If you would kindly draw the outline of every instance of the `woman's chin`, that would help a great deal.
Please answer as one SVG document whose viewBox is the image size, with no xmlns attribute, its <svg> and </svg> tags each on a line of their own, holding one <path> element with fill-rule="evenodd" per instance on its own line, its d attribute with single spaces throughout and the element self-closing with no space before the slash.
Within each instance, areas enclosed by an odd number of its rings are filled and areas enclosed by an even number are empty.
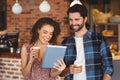
<svg viewBox="0 0 120 80">
<path fill-rule="evenodd" d="M 43 45 L 47 45 L 48 43 L 49 42 L 44 42 L 46 41 L 42 42 Z"/>
</svg>

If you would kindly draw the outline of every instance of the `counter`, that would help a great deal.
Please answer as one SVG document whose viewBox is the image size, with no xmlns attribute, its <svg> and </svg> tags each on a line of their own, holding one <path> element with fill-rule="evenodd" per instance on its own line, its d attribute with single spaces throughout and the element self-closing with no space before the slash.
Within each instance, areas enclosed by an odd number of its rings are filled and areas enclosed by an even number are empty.
<svg viewBox="0 0 120 80">
<path fill-rule="evenodd" d="M 113 56 L 113 60 L 120 60 L 120 55 L 116 55 L 118 56 Z"/>
<path fill-rule="evenodd" d="M 6 53 L 2 52 L 1 54 L 0 52 L 0 80 L 23 80 L 23 77 L 21 71 L 21 61 L 20 54 L 14 53 Z M 120 69 L 120 56 L 117 56 L 113 57 L 113 63 L 114 69 L 114 73 L 112 77 L 112 80 L 119 80 L 120 78 L 119 73 L 120 75 L 119 67 Z"/>
<path fill-rule="evenodd" d="M 20 54 L 14 53 L 10 54 L 12 53 L 6 52 L 0 52 L 0 80 L 23 80 L 23 77 L 21 71 L 21 61 Z"/>
<path fill-rule="evenodd" d="M 114 72 L 112 78 L 112 80 L 120 80 L 120 59 L 116 59 L 118 60 L 113 60 L 113 64 Z"/>
<path fill-rule="evenodd" d="M 20 54 L 14 53 L 4 52 L 0 52 L 0 57 L 4 58 L 2 57 L 7 58 L 20 58 Z"/>
</svg>

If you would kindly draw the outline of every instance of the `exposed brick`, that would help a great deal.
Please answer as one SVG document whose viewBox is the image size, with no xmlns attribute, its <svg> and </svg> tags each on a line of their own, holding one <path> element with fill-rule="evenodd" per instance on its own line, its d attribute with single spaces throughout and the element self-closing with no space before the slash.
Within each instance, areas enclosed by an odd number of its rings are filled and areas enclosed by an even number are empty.
<svg viewBox="0 0 120 80">
<path fill-rule="evenodd" d="M 5 66 L 4 69 L 6 70 L 10 70 L 10 67 L 9 66 Z"/>
<path fill-rule="evenodd" d="M 11 78 L 15 79 L 19 79 L 19 77 L 18 76 L 14 76 Z"/>
<path fill-rule="evenodd" d="M 9 62 L 11 61 L 7 59 L 5 60 L 3 61 L 5 62 Z"/>
<path fill-rule="evenodd" d="M 7 75 L 4 77 L 9 78 L 10 78 L 10 75 Z"/>
<path fill-rule="evenodd" d="M 2 62 L 2 59 L 0 59 L 0 62 Z"/>
<path fill-rule="evenodd" d="M 17 67 L 21 67 L 21 64 L 16 64 Z"/>
<path fill-rule="evenodd" d="M 21 75 L 20 71 L 19 73 L 17 72 L 16 72 L 15 71 L 15 75 Z"/>
<path fill-rule="evenodd" d="M 20 61 L 16 60 L 12 60 L 13 63 L 18 63 Z"/>
<path fill-rule="evenodd" d="M 14 71 L 8 71 L 6 72 L 10 75 L 14 74 Z"/>
<path fill-rule="evenodd" d="M 18 68 L 11 68 L 11 70 L 16 71 L 18 71 Z"/>
<path fill-rule="evenodd" d="M 1 61 L 0 61 L 0 64 L 2 64 L 2 66 L 0 66 L 0 72 L 1 74 L 0 74 L 0 80 L 23 80 L 23 77 L 21 73 L 21 66 L 20 65 L 21 65 L 21 59 L 14 59 L 14 58 L 12 59 L 12 58 L 0 58 Z M 6 62 L 6 61 L 8 61 Z M 14 62 L 15 61 L 15 62 Z M 17 62 L 17 63 L 16 62 Z M 3 64 L 4 63 L 4 64 Z M 6 65 L 5 64 L 6 64 Z M 4 66 L 3 66 L 4 65 Z"/>
<path fill-rule="evenodd" d="M 0 80 L 2 77 L 2 75 L 0 75 Z"/>
<path fill-rule="evenodd" d="M 15 65 L 11 63 L 9 64 L 7 65 L 9 66 L 13 66 Z"/>
<path fill-rule="evenodd" d="M 0 72 L 2 68 L 2 67 L 1 65 L 0 68 Z"/>
<path fill-rule="evenodd" d="M 0 73 L 4 74 L 6 72 L 2 70 L 1 72 L 0 70 Z"/>
<path fill-rule="evenodd" d="M 3 63 L 0 63 L 0 66 L 5 66 L 7 64 Z"/>
<path fill-rule="evenodd" d="M 24 9 L 22 13 L 20 14 L 14 14 L 11 12 L 11 8 L 15 2 L 14 0 L 7 0 L 7 28 L 9 32 L 14 31 L 20 31 L 20 36 L 19 36 L 21 40 L 20 45 L 20 47 L 25 43 L 29 41 L 31 36 L 29 33 L 26 32 L 30 32 L 31 29 L 34 24 L 39 18 L 44 17 L 48 17 L 46 16 L 50 17 L 59 22 L 63 22 L 63 18 L 66 16 L 66 12 L 69 5 L 69 2 L 64 0 L 50 0 L 49 2 L 51 6 L 51 8 L 50 12 L 46 13 L 41 13 L 38 7 L 39 7 L 39 4 L 43 1 L 38 0 L 35 0 L 33 4 L 33 1 L 31 4 L 27 4 L 31 2 L 30 1 L 28 2 L 24 0 L 20 0 L 19 2 L 22 6 Z M 23 34 L 24 34 L 24 30 L 26 34 L 27 33 L 28 34 L 22 35 Z M 63 10 L 65 11 L 62 11 Z"/>
</svg>

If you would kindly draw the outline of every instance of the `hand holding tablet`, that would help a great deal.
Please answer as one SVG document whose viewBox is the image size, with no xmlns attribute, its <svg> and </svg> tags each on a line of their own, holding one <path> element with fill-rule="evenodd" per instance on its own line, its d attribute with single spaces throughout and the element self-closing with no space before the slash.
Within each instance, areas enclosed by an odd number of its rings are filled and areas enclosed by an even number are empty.
<svg viewBox="0 0 120 80">
<path fill-rule="evenodd" d="M 68 47 L 64 46 L 60 46 L 52 45 L 48 45 L 46 48 L 46 49 L 42 63 L 42 68 L 53 68 L 54 64 L 57 63 L 57 60 L 63 59 L 66 51 L 66 49 Z"/>
</svg>

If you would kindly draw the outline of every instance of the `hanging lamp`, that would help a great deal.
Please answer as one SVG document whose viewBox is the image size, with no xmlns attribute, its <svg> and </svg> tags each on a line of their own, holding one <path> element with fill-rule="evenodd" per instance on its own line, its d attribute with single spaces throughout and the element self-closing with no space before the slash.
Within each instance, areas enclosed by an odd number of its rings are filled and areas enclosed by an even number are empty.
<svg viewBox="0 0 120 80">
<path fill-rule="evenodd" d="M 47 0 L 43 0 L 43 1 L 39 6 L 39 10 L 44 13 L 49 12 L 51 7 Z"/>
<path fill-rule="evenodd" d="M 20 14 L 22 11 L 22 7 L 18 2 L 18 0 L 16 0 L 16 2 L 12 7 L 12 12 L 15 14 Z"/>
<path fill-rule="evenodd" d="M 70 7 L 71 7 L 76 4 L 78 4 L 82 5 L 81 1 L 79 0 L 75 0 L 71 2 Z"/>
</svg>

